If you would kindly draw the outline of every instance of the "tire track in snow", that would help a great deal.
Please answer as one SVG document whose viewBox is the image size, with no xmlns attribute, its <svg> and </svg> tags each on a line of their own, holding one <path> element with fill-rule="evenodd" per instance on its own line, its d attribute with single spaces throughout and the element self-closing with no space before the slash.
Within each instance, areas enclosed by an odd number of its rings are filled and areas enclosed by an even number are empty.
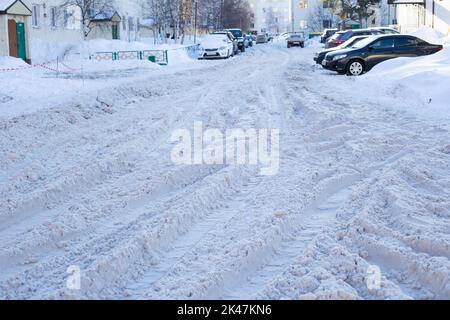
<svg viewBox="0 0 450 320">
<path fill-rule="evenodd" d="M 266 286 L 274 279 L 282 274 L 290 265 L 295 259 L 301 255 L 311 241 L 312 241 L 335 222 L 336 214 L 338 210 L 348 198 L 352 191 L 353 184 L 355 179 L 351 178 L 347 186 L 335 190 L 331 189 L 325 192 L 297 217 L 289 224 L 295 226 L 285 237 L 284 241 L 274 250 L 270 256 L 261 258 L 258 268 L 254 268 L 250 269 L 244 274 L 239 275 L 236 281 L 231 285 L 226 285 L 222 290 L 222 294 L 214 298 L 233 300 L 258 299 Z"/>
<path fill-rule="evenodd" d="M 128 284 L 125 289 L 127 297 L 139 299 L 152 298 L 156 298 L 158 293 L 158 288 L 154 286 L 156 282 L 164 277 L 169 275 L 171 270 L 186 254 L 191 252 L 200 241 L 209 233 L 214 233 L 218 228 L 222 228 L 226 221 L 232 219 L 239 214 L 239 209 L 245 204 L 245 198 L 242 194 L 247 194 L 252 191 L 244 191 L 250 189 L 257 187 L 259 183 L 258 179 L 253 178 L 245 184 L 244 188 L 240 190 L 238 194 L 234 194 L 232 198 L 225 199 L 226 206 L 212 212 L 203 219 L 194 225 L 185 233 L 171 243 L 160 248 L 156 253 L 156 261 L 154 265 L 148 266 L 138 278 L 133 280 L 133 284 Z M 239 204 L 232 207 L 232 203 Z"/>
</svg>

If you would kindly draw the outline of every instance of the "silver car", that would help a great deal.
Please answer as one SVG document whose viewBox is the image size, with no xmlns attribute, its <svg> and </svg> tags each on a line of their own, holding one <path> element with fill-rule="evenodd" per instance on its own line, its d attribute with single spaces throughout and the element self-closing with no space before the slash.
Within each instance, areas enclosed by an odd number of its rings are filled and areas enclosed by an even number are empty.
<svg viewBox="0 0 450 320">
<path fill-rule="evenodd" d="M 263 34 L 259 34 L 258 36 L 257 34 L 256 40 L 256 44 L 266 43 L 268 42 L 268 38 L 267 35 Z"/>
</svg>

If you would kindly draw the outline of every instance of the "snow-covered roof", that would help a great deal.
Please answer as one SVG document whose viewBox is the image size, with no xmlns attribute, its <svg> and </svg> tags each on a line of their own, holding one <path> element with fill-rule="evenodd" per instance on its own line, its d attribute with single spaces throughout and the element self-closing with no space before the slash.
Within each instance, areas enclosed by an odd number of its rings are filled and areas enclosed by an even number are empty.
<svg viewBox="0 0 450 320">
<path fill-rule="evenodd" d="M 112 20 L 114 16 L 116 16 L 120 19 L 121 19 L 120 15 L 116 12 L 118 11 L 108 10 L 104 10 L 94 15 L 91 19 L 93 21 L 108 21 Z"/>
<path fill-rule="evenodd" d="M 18 0 L 0 0 L 0 11 L 6 11 L 11 5 L 17 1 Z"/>
<path fill-rule="evenodd" d="M 150 18 L 147 18 L 140 20 L 140 25 L 145 27 L 149 27 L 153 26 L 155 22 L 154 23 L 154 19 Z"/>
<path fill-rule="evenodd" d="M 12 7 L 15 3 L 19 2 L 22 6 L 26 8 L 26 10 L 31 12 L 29 8 L 25 5 L 25 3 L 20 0 L 0 0 L 0 13 L 6 13 L 6 11 Z"/>
</svg>

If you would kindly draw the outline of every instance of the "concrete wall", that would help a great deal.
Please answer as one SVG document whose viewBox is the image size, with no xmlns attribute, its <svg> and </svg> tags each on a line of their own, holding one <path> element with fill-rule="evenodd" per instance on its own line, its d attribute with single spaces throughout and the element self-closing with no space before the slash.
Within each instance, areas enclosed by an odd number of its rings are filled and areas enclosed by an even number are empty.
<svg viewBox="0 0 450 320">
<path fill-rule="evenodd" d="M 408 32 L 422 26 L 433 28 L 437 31 L 445 35 L 449 32 L 450 24 L 450 0 L 426 0 L 426 6 L 410 5 L 397 5 L 397 18 L 399 27 L 402 32 Z M 433 13 L 433 1 L 434 3 L 434 16 Z"/>
<path fill-rule="evenodd" d="M 432 13 L 432 1 L 429 0 L 427 4 L 427 12 L 428 16 L 427 23 L 432 26 L 438 31 L 445 35 L 450 32 L 450 0 L 434 0 L 435 9 L 434 20 Z"/>
</svg>

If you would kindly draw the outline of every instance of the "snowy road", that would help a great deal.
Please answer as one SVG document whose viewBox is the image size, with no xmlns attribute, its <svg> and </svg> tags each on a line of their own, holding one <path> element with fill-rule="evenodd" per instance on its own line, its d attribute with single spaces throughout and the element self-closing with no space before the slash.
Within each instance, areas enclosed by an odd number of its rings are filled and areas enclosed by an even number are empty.
<svg viewBox="0 0 450 320">
<path fill-rule="evenodd" d="M 420 118 L 395 108 L 403 102 L 393 97 L 364 97 L 355 84 L 355 79 L 332 75 L 311 64 L 313 49 L 288 49 L 275 45 L 264 45 L 228 61 L 202 62 L 201 66 L 162 75 L 150 75 L 143 81 L 130 81 L 83 98 L 62 108 L 51 108 L 8 120 L 0 120 L 0 298 L 128 298 L 147 299 L 176 298 L 183 299 L 236 298 L 289 299 L 314 298 L 363 299 L 386 298 L 450 298 L 450 123 Z M 197 120 L 210 128 L 280 128 L 280 172 L 274 176 L 261 176 L 256 168 L 249 166 L 175 166 L 170 159 L 172 131 L 178 129 L 191 129 Z M 70 290 L 66 285 L 70 265 L 81 270 L 81 290 Z M 366 285 L 374 266 L 380 270 L 380 286 L 375 288 Z"/>
</svg>

